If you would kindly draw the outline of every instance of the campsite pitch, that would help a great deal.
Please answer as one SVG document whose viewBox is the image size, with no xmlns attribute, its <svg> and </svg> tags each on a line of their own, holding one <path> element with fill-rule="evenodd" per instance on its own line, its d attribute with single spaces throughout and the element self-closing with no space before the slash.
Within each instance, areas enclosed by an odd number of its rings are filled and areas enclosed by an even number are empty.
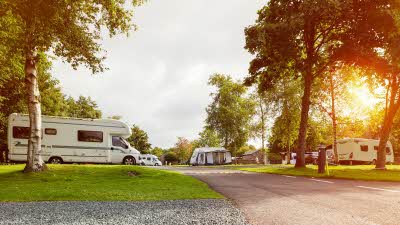
<svg viewBox="0 0 400 225">
<path fill-rule="evenodd" d="M 21 173 L 25 165 L 2 165 L 0 169 L 0 201 L 5 202 L 37 201 L 75 200 L 108 201 L 133 201 L 156 200 L 199 199 L 216 199 L 224 197 L 212 190 L 204 183 L 196 179 L 176 172 L 150 169 L 136 166 L 108 165 L 49 165 L 49 171 L 35 174 L 27 174 Z"/>
</svg>

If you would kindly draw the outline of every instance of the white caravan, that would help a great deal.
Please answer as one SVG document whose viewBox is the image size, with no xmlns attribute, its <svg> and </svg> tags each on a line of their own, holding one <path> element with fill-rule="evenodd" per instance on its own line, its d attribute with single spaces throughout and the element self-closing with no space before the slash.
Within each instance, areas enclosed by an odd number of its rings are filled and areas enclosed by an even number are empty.
<svg viewBox="0 0 400 225">
<path fill-rule="evenodd" d="M 151 166 L 162 166 L 162 162 L 159 160 L 157 156 L 149 154 L 144 154 L 139 156 L 140 165 Z"/>
<path fill-rule="evenodd" d="M 128 125 L 120 121 L 107 119 L 87 119 L 69 118 L 42 116 L 42 157 L 45 162 L 56 164 L 63 163 L 93 163 L 122 164 L 132 165 L 139 161 L 139 151 L 131 147 L 124 138 L 128 138 L 131 134 L 131 130 Z M 27 115 L 18 114 L 14 113 L 9 116 L 8 129 L 8 137 L 9 159 L 16 162 L 24 162 L 27 158 L 27 151 L 29 132 L 29 119 Z"/>
<path fill-rule="evenodd" d="M 347 139 L 337 140 L 337 146 L 338 158 L 340 162 L 345 163 L 355 162 L 368 163 L 375 164 L 377 159 L 377 152 L 379 144 L 379 140 L 368 139 L 358 138 Z M 393 149 L 391 143 L 388 141 L 385 149 L 386 153 L 386 163 L 394 163 L 394 158 Z"/>
<path fill-rule="evenodd" d="M 207 147 L 203 148 L 199 148 L 195 149 L 190 160 L 190 164 L 193 165 L 217 165 L 228 164 L 232 163 L 232 159 L 231 154 L 229 151 L 224 148 L 214 148 Z"/>
</svg>

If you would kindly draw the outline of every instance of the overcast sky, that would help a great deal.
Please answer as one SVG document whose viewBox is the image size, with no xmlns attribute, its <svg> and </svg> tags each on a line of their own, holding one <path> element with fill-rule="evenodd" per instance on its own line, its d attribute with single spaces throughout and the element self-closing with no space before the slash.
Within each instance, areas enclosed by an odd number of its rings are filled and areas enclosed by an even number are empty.
<svg viewBox="0 0 400 225">
<path fill-rule="evenodd" d="M 109 39 L 105 37 L 102 43 L 104 48 L 107 52 L 107 59 L 105 63 L 109 70 L 101 74 L 91 75 L 89 71 L 83 68 L 75 71 L 67 64 L 57 61 L 53 65 L 54 76 L 61 81 L 63 92 L 76 98 L 78 95 L 90 96 L 97 102 L 105 117 L 113 115 L 121 115 L 123 121 L 131 125 L 137 124 L 148 133 L 152 145 L 165 148 L 173 146 L 179 135 L 193 140 L 198 137 L 198 133 L 202 130 L 206 116 L 205 109 L 211 100 L 209 95 L 213 89 L 206 84 L 210 75 L 217 73 L 229 74 L 236 79 L 241 79 L 246 76 L 249 63 L 252 57 L 244 48 L 245 41 L 244 28 L 254 23 L 258 11 L 266 1 L 256 0 L 153 0 L 136 9 L 134 20 L 140 29 L 128 37 L 120 36 Z"/>
</svg>

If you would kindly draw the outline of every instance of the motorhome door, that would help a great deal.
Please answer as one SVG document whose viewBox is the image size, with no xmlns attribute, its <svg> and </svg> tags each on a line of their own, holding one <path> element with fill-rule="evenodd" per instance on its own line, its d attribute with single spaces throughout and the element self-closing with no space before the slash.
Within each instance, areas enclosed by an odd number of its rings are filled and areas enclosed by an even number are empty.
<svg viewBox="0 0 400 225">
<path fill-rule="evenodd" d="M 124 158 L 126 154 L 125 151 L 127 151 L 129 147 L 123 140 L 121 137 L 117 136 L 112 136 L 112 140 L 111 155 L 111 162 L 114 163 L 122 163 L 123 159 Z"/>
</svg>

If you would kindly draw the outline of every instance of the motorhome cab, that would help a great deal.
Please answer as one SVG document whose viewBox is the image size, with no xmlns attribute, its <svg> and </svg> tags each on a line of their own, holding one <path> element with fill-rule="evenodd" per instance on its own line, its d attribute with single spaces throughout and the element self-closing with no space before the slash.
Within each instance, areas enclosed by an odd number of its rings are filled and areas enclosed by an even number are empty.
<svg viewBox="0 0 400 225">
<path fill-rule="evenodd" d="M 139 161 L 139 152 L 135 149 L 131 147 L 125 139 L 131 135 L 131 131 L 128 125 L 120 121 L 105 119 L 85 119 L 42 116 L 42 157 L 45 162 L 57 164 L 62 163 L 105 163 L 134 165 Z M 26 161 L 29 132 L 29 119 L 27 115 L 18 114 L 14 113 L 9 116 L 8 127 L 8 138 L 9 158 L 11 161 L 22 162 Z"/>
<path fill-rule="evenodd" d="M 348 139 L 337 140 L 337 149 L 339 161 L 342 163 L 351 163 L 355 162 L 375 164 L 377 159 L 377 152 L 379 144 L 379 140 L 368 139 L 356 138 Z M 394 158 L 393 149 L 391 143 L 387 141 L 386 150 L 385 148 L 386 154 L 386 163 L 394 163 Z"/>
</svg>

